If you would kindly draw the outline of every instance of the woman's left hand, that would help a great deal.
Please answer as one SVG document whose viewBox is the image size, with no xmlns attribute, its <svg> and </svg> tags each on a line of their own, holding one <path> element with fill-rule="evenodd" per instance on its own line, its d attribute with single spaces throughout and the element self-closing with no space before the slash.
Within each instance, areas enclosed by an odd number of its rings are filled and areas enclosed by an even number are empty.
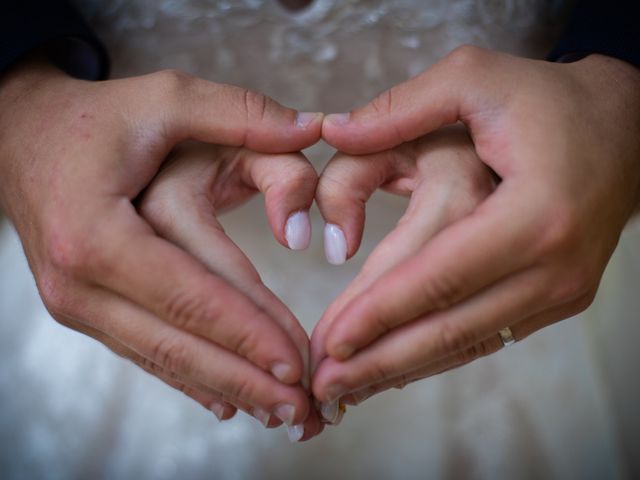
<svg viewBox="0 0 640 480">
<path fill-rule="evenodd" d="M 283 246 L 293 249 L 303 249 L 308 246 L 311 234 L 308 210 L 313 201 L 317 179 L 315 170 L 302 154 L 260 154 L 244 148 L 227 147 L 187 141 L 176 148 L 138 203 L 140 213 L 161 237 L 194 256 L 214 274 L 220 277 L 249 298 L 255 305 L 278 323 L 298 348 L 301 359 L 306 364 L 308 357 L 308 338 L 304 330 L 290 310 L 263 284 L 258 273 L 248 258 L 226 234 L 216 217 L 221 211 L 235 207 L 259 192 L 265 193 L 266 212 L 275 237 Z M 218 402 L 224 406 L 225 418 L 230 418 L 238 408 L 255 417 L 267 427 L 280 426 L 282 421 L 258 403 L 251 404 L 199 385 L 192 385 L 185 379 L 175 378 L 178 387 L 202 403 Z M 309 413 L 303 425 L 304 434 L 298 424 L 290 433 L 294 440 L 306 440 L 320 433 L 323 427 L 310 401 L 307 406 Z M 272 389 L 254 394 L 267 404 L 274 393 Z M 276 344 L 269 345 L 269 337 L 254 339 L 264 344 L 261 349 L 278 349 Z M 247 377 L 245 381 L 257 389 L 264 383 Z M 249 319 L 236 318 L 237 329 Z M 308 389 L 308 377 L 304 386 Z"/>
<path fill-rule="evenodd" d="M 382 153 L 360 156 L 337 153 L 321 174 L 316 197 L 319 207 L 328 224 L 325 241 L 329 260 L 335 263 L 343 259 L 333 258 L 337 249 L 331 247 L 335 234 L 349 240 L 344 250 L 348 256 L 354 255 L 359 246 L 364 226 L 366 202 L 376 189 L 381 187 L 389 192 L 410 197 L 408 208 L 394 230 L 384 238 L 368 257 L 360 273 L 328 308 L 313 332 L 311 347 L 314 392 L 326 399 L 328 385 L 339 383 L 349 392 L 358 392 L 341 399 L 347 403 L 359 403 L 363 396 L 406 382 L 409 377 L 404 375 L 387 379 L 382 384 L 370 385 L 369 371 L 377 352 L 373 346 L 345 363 L 327 357 L 326 343 L 328 338 L 338 338 L 352 324 L 336 323 L 339 314 L 352 300 L 365 292 L 389 270 L 416 255 L 431 238 L 441 230 L 472 212 L 495 189 L 495 176 L 478 158 L 471 140 L 463 125 L 454 125 Z M 327 422 L 338 423 L 341 411 L 335 402 L 322 403 L 321 411 Z M 436 373 L 443 367 L 437 362 L 407 373 L 412 379 Z M 368 332 L 360 329 L 356 335 L 367 336 Z M 362 386 L 368 386 L 366 390 L 358 391 Z"/>
</svg>

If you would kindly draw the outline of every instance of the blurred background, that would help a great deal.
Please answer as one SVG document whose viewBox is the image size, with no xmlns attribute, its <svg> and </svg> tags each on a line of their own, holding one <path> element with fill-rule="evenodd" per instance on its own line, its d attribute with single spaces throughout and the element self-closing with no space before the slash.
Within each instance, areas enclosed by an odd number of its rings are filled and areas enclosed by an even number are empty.
<svg viewBox="0 0 640 480">
<path fill-rule="evenodd" d="M 289 444 L 284 429 L 265 431 L 259 423 L 243 415 L 221 425 L 210 412 L 119 358 L 93 340 L 59 326 L 48 316 L 40 301 L 16 234 L 6 220 L 0 230 L 0 478 L 163 479 L 353 479 L 640 478 L 639 352 L 635 345 L 640 336 L 640 224 L 629 225 L 609 266 L 594 305 L 586 313 L 549 328 L 508 349 L 455 371 L 374 397 L 358 407 L 349 409 L 341 425 L 305 444 Z M 422 71 L 460 43 L 469 43 L 533 57 L 543 57 L 560 34 L 573 2 L 557 0 L 368 0 L 317 0 L 299 11 L 285 8 L 275 0 L 214 1 L 210 0 L 77 0 L 77 4 L 106 43 L 113 57 L 113 77 L 145 73 L 164 68 L 177 68 L 210 79 L 260 90 L 289 106 L 308 111 L 342 112 L 365 102 L 384 89 Z M 309 333 L 327 305 L 356 274 L 368 253 L 396 222 L 405 207 L 404 200 L 378 193 L 369 204 L 364 244 L 356 257 L 341 268 L 326 264 L 321 243 L 322 220 L 313 210 L 314 240 L 308 252 L 285 251 L 271 238 L 260 197 L 222 218 L 226 230 L 254 262 L 267 285 L 294 311 Z M 320 170 L 333 151 L 321 143 L 305 152 Z"/>
</svg>

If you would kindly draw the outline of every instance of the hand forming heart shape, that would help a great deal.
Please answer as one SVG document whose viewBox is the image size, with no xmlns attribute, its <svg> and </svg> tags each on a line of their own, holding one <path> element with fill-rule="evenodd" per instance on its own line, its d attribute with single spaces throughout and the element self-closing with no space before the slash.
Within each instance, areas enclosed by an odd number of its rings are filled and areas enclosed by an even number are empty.
<svg viewBox="0 0 640 480">
<path fill-rule="evenodd" d="M 326 116 L 289 110 L 260 94 L 172 72 L 94 83 L 71 79 L 36 55 L 15 66 L 1 78 L 0 203 L 18 232 L 45 305 L 56 320 L 94 338 L 227 419 L 238 406 L 270 426 L 286 422 L 295 440 L 307 439 L 323 430 L 307 384 L 309 340 L 289 310 L 265 288 L 248 260 L 225 236 L 214 216 L 215 209 L 236 204 L 258 189 L 266 192 L 268 217 L 277 239 L 286 246 L 303 247 L 308 239 L 306 211 L 315 197 L 330 227 L 333 262 L 355 253 L 361 236 L 366 199 L 379 186 L 412 196 L 410 208 L 396 228 L 377 248 L 354 283 L 330 306 L 313 335 L 311 390 L 323 416 L 335 421 L 338 399 L 355 404 L 371 393 L 457 366 L 503 347 L 497 332 L 509 326 L 517 340 L 588 307 L 622 230 L 640 203 L 640 145 L 635 127 L 640 124 L 640 73 L 622 61 L 594 54 L 572 64 L 550 64 L 464 46 L 421 75 L 382 94 L 370 104 L 347 115 Z M 302 155 L 286 153 L 308 147 L 322 137 L 341 152 L 319 178 Z M 466 125 L 474 143 L 463 133 L 437 130 L 460 121 Z M 484 162 L 501 180 L 493 194 L 492 177 Z M 174 156 L 156 176 L 171 150 Z M 183 144 L 189 139 L 207 144 Z"/>
<path fill-rule="evenodd" d="M 282 244 L 291 248 L 291 238 L 297 239 L 294 248 L 306 248 L 310 231 L 308 211 L 315 196 L 326 220 L 345 229 L 351 242 L 350 257 L 357 249 L 363 231 L 365 202 L 379 186 L 399 195 L 412 195 L 409 208 L 397 227 L 373 252 L 365 264 L 361 273 L 338 299 L 332 303 L 313 336 L 315 367 L 326 355 L 322 341 L 334 315 L 349 299 L 362 292 L 385 271 L 411 255 L 441 229 L 472 211 L 494 188 L 492 173 L 477 159 L 471 140 L 463 127 L 453 126 L 380 154 L 358 157 L 339 154 L 331 161 L 321 176 L 318 188 L 316 171 L 301 154 L 267 155 L 240 148 L 193 143 L 183 144 L 175 150 L 141 200 L 139 211 L 159 235 L 193 255 L 213 272 L 237 288 L 268 313 L 292 337 L 303 358 L 308 358 L 308 341 L 291 313 L 260 280 L 249 260 L 226 235 L 214 216 L 222 210 L 236 206 L 258 191 L 264 193 L 267 216 L 276 239 Z M 244 346 L 257 357 L 278 349 L 278 342 L 271 332 L 264 332 Z M 265 411 L 234 399 L 226 401 L 228 410 L 239 407 L 269 426 L 279 426 Z M 319 406 L 326 422 L 338 423 L 340 410 L 337 404 Z M 246 336 L 255 325 L 238 323 L 234 334 Z M 319 426 L 312 415 L 312 422 L 305 424 L 305 432 L 312 435 Z M 303 233 L 288 236 L 295 229 Z"/>
</svg>

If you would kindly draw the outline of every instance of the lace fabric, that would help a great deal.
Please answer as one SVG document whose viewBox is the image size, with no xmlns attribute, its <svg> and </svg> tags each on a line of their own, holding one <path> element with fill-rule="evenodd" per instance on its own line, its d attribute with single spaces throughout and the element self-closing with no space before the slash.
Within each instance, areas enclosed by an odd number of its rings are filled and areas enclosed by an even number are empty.
<svg viewBox="0 0 640 480">
<path fill-rule="evenodd" d="M 468 43 L 527 56 L 542 57 L 554 45 L 572 3 L 568 0 L 344 0 L 315 0 L 309 8 L 293 13 L 286 10 L 275 0 L 236 0 L 232 1 L 190 0 L 77 0 L 78 6 L 105 41 L 113 56 L 115 76 L 145 73 L 164 68 L 178 68 L 202 77 L 246 86 L 262 91 L 298 108 L 327 111 L 344 109 L 365 101 L 380 91 L 422 71 L 458 45 Z"/>
</svg>

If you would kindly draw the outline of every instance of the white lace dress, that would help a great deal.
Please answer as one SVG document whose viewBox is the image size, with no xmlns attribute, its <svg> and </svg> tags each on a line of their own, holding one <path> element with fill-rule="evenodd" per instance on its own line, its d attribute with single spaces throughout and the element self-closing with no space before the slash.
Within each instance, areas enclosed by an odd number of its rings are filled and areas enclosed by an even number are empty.
<svg viewBox="0 0 640 480">
<path fill-rule="evenodd" d="M 608 270 L 595 306 L 583 315 L 547 329 L 524 342 L 464 368 L 369 400 L 361 407 L 349 409 L 342 425 L 303 445 L 289 445 L 284 431 L 266 431 L 256 422 L 243 415 L 221 425 L 204 409 L 117 357 L 92 340 L 55 324 L 41 305 L 14 231 L 6 223 L 0 230 L 0 400 L 0 478 L 270 479 L 387 478 L 409 479 L 440 478 L 624 478 L 638 429 L 634 407 L 640 400 L 636 377 L 630 376 L 640 356 L 633 347 L 638 335 L 639 298 L 634 290 L 640 276 L 640 228 L 629 228 Z M 260 90 L 282 102 L 303 110 L 344 111 L 424 69 L 460 43 L 471 43 L 529 56 L 543 56 L 557 38 L 570 2 L 534 0 L 318 0 L 299 14 L 288 13 L 273 0 L 77 0 L 78 5 L 103 38 L 113 55 L 113 76 L 140 74 L 164 68 L 178 68 L 207 78 Z M 356 258 L 339 269 L 325 264 L 322 253 L 320 216 L 314 213 L 314 240 L 309 251 L 297 255 L 287 251 L 272 241 L 258 198 L 222 219 L 229 233 L 254 261 L 267 284 L 294 310 L 309 332 L 325 307 L 356 273 L 369 251 L 399 217 L 405 202 L 380 193 L 372 200 L 363 248 Z M 320 144 L 308 152 L 319 169 L 332 152 Z"/>
</svg>

